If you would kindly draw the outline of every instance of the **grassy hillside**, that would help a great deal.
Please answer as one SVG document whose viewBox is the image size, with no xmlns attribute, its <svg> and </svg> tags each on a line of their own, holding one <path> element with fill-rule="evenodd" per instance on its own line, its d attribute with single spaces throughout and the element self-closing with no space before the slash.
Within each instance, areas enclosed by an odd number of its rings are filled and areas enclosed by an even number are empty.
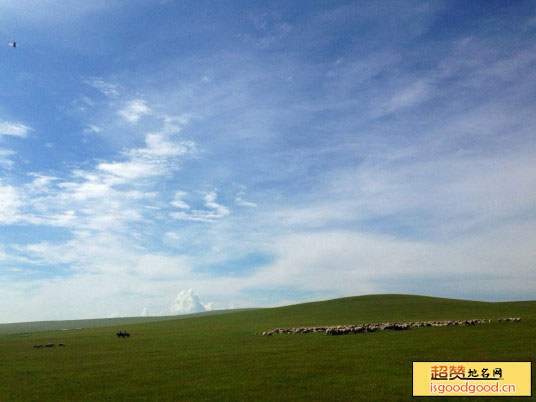
<svg viewBox="0 0 536 402">
<path fill-rule="evenodd" d="M 0 400 L 247 400 L 407 400 L 411 398 L 411 362 L 415 360 L 493 361 L 510 360 L 535 361 L 536 302 L 487 303 L 400 295 L 377 295 L 348 298 L 269 309 L 264 309 L 149 323 L 133 324 L 126 327 L 132 335 L 129 339 L 117 339 L 114 333 L 125 326 L 71 331 L 0 335 Z M 430 327 L 397 332 L 390 331 L 332 337 L 321 334 L 259 336 L 253 333 L 279 327 L 346 324 L 371 322 L 487 318 L 494 319 L 508 316 L 522 316 L 522 323 L 497 323 L 467 327 Z M 66 343 L 66 348 L 32 349 L 33 344 Z"/>
<path fill-rule="evenodd" d="M 123 326 L 135 324 L 182 319 L 203 316 L 231 313 L 242 311 L 252 310 L 250 309 L 236 309 L 232 310 L 216 310 L 197 313 L 179 315 L 165 316 L 131 317 L 106 318 L 98 319 L 65 320 L 61 321 L 45 321 L 27 322 L 0 324 L 0 334 L 8 334 L 41 332 L 84 329 L 117 326 Z"/>
</svg>

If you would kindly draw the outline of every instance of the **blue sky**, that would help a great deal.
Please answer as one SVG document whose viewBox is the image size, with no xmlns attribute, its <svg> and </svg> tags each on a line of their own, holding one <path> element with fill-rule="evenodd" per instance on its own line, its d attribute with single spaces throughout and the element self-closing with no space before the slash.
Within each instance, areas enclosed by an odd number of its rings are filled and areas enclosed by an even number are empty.
<svg viewBox="0 0 536 402">
<path fill-rule="evenodd" d="M 0 3 L 0 151 L 0 322 L 182 313 L 212 309 L 278 305 L 345 296 L 376 293 L 409 293 L 493 301 L 534 299 L 536 287 L 536 79 L 536 3 L 527 1 L 510 2 L 288 1 L 92 1 L 19 0 Z"/>
</svg>

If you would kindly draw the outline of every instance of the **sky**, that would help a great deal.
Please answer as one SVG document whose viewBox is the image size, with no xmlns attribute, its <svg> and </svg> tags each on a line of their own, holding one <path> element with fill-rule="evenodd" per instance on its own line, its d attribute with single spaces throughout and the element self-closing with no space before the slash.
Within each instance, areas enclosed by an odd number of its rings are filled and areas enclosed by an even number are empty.
<svg viewBox="0 0 536 402">
<path fill-rule="evenodd" d="M 250 1 L 2 0 L 0 10 L 0 322 L 175 314 L 217 309 L 281 305 L 364 294 L 397 293 L 491 301 L 536 300 L 536 1 Z"/>
</svg>

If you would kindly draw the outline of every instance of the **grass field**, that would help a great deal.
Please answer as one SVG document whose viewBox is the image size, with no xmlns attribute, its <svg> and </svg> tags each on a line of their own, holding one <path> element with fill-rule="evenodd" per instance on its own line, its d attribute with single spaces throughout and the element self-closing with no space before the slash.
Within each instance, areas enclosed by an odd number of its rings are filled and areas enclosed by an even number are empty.
<svg viewBox="0 0 536 402">
<path fill-rule="evenodd" d="M 536 315 L 536 302 L 488 303 L 402 295 L 375 295 L 347 298 L 268 309 L 262 309 L 165 321 L 79 330 L 0 335 L 0 401 L 49 400 L 89 401 L 102 400 L 316 400 L 410 400 L 412 390 L 412 361 L 427 360 L 446 361 L 535 361 Z M 267 338 L 254 334 L 277 327 L 349 324 L 353 323 L 510 317 L 517 316 L 523 318 L 521 323 L 493 323 L 466 327 L 435 327 L 340 336 L 327 336 L 321 333 L 298 335 L 275 335 Z M 32 349 L 33 344 L 66 343 L 66 348 Z M 118 339 L 114 333 L 126 329 L 133 335 L 128 339 Z"/>
<path fill-rule="evenodd" d="M 215 310 L 198 313 L 169 316 L 128 317 L 92 319 L 71 320 L 59 321 L 45 321 L 27 322 L 0 324 L 0 335 L 5 334 L 17 334 L 37 332 L 53 331 L 72 330 L 116 326 L 120 326 L 161 321 L 165 321 L 212 315 L 231 313 L 241 311 L 252 310 L 250 309 L 236 309 L 232 310 Z"/>
</svg>

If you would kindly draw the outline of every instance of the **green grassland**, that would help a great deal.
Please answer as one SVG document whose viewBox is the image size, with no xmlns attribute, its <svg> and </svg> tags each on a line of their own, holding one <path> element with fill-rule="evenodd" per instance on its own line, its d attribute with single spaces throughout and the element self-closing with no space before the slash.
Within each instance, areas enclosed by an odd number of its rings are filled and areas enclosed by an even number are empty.
<svg viewBox="0 0 536 402">
<path fill-rule="evenodd" d="M 155 322 L 79 330 L 0 335 L 0 401 L 51 400 L 79 401 L 112 400 L 249 400 L 410 400 L 412 391 L 412 361 L 535 361 L 536 315 L 536 302 L 489 303 L 402 295 L 375 295 L 347 298 L 268 309 L 262 309 Z M 416 328 L 408 331 L 392 331 L 328 337 L 322 333 L 264 336 L 255 334 L 276 327 L 352 324 L 372 322 L 493 318 L 521 316 L 521 323 L 493 323 L 470 326 Z M 66 343 L 66 347 L 32 349 L 33 344 Z M 118 339 L 114 333 L 126 329 L 133 335 L 127 339 Z M 535 382 L 533 369 L 533 396 Z"/>
<path fill-rule="evenodd" d="M 253 310 L 251 309 L 235 309 L 231 310 L 215 310 L 198 313 L 168 316 L 127 317 L 92 319 L 53 321 L 43 321 L 0 324 L 0 334 L 16 334 L 37 332 L 54 331 L 73 330 L 105 327 L 118 326 L 127 326 L 133 324 L 184 319 L 195 317 L 223 314 L 240 311 Z"/>
</svg>

